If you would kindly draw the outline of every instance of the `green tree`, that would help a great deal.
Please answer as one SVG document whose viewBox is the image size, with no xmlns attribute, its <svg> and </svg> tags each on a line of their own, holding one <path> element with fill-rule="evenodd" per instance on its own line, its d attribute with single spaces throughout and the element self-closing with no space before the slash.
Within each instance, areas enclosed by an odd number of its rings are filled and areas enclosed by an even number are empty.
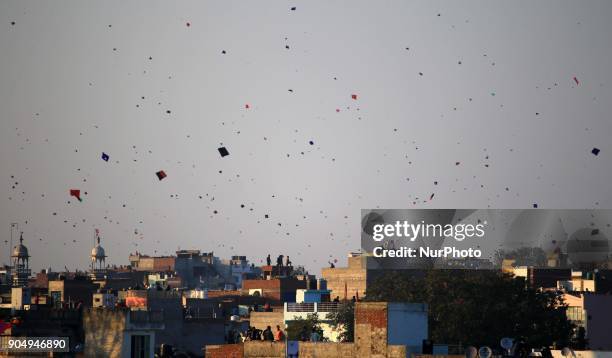
<svg viewBox="0 0 612 358">
<path fill-rule="evenodd" d="M 319 334 L 321 342 L 326 340 L 323 335 L 323 330 L 321 327 L 321 323 L 317 314 L 318 313 L 312 313 L 308 314 L 306 319 L 299 317 L 295 320 L 289 321 L 286 329 L 287 335 L 288 340 L 302 340 L 302 335 L 305 331 L 309 338 L 313 328 Z"/>
<path fill-rule="evenodd" d="M 431 270 L 426 273 L 424 278 L 417 278 L 405 272 L 396 272 L 384 275 L 374 282 L 368 289 L 366 299 L 374 301 L 407 302 L 423 302 L 429 305 L 429 324 L 430 336 L 434 341 L 452 344 L 488 345 L 497 347 L 501 337 L 525 337 L 528 344 L 534 347 L 540 347 L 553 345 L 562 346 L 569 344 L 574 328 L 565 313 L 566 308 L 561 293 L 554 291 L 544 291 L 526 286 L 525 281 L 497 271 L 449 270 Z"/>
<path fill-rule="evenodd" d="M 354 303 L 351 301 L 345 301 L 339 305 L 337 311 L 328 313 L 327 319 L 331 320 L 331 326 L 335 329 L 340 331 L 338 338 L 342 342 L 354 342 L 354 321 L 355 317 L 354 312 Z"/>
</svg>

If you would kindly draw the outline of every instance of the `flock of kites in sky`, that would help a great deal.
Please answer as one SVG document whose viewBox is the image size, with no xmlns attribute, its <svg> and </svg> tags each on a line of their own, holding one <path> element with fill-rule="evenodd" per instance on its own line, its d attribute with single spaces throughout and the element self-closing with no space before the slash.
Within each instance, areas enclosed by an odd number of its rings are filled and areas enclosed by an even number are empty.
<svg viewBox="0 0 612 358">
<path fill-rule="evenodd" d="M 87 192 L 82 191 L 79 187 L 75 188 L 67 188 L 69 196 L 74 198 L 81 202 L 83 201 L 83 195 L 87 195 Z M 173 173 L 167 173 L 164 169 L 160 168 L 157 172 L 150 174 L 156 176 L 159 181 L 166 179 L 170 175 Z M 222 158 L 226 157 L 230 155 L 228 148 L 224 146 L 217 147 L 218 155 Z M 108 163 L 111 158 L 110 153 L 102 152 L 100 158 L 103 161 Z M 600 153 L 600 149 L 596 148 L 592 148 L 591 152 L 593 156 L 598 156 Z M 354 93 L 350 94 L 350 99 L 354 101 L 358 101 L 358 95 Z M 575 76 L 571 77 L 577 86 L 580 85 L 579 79 Z M 252 110 L 252 104 L 247 103 L 243 106 L 247 110 Z M 431 193 L 426 201 L 433 201 L 435 193 Z M 185 24 L 186 27 L 191 28 L 193 23 L 187 21 Z M 10 24 L 13 27 L 17 25 L 16 21 L 11 21 Z M 314 141 L 309 139 L 308 143 L 310 146 L 314 145 Z M 538 203 L 532 203 L 533 208 L 538 208 Z M 226 55 L 228 51 L 224 50 L 221 50 L 221 54 Z M 340 108 L 336 108 L 334 112 L 338 113 L 342 110 Z M 15 189 L 18 183 L 14 181 L 13 189 Z M 296 11 L 296 7 L 291 7 L 290 10 L 292 11 Z M 170 114 L 173 113 L 169 110 L 166 110 L 166 114 Z M 269 214 L 265 213 L 264 218 L 269 218 Z M 460 162 L 455 162 L 456 167 L 461 164 Z M 423 72 L 418 72 L 419 76 L 423 76 Z M 495 92 L 491 92 L 491 96 L 495 96 Z M 289 49 L 289 45 L 286 45 L 285 49 Z M 212 211 L 216 214 L 219 212 L 216 210 Z M 439 183 L 435 180 L 434 185 L 436 185 Z M 14 180 L 14 175 L 10 177 Z M 290 93 L 294 90 L 289 89 Z M 200 194 L 199 199 L 203 198 Z M 113 51 L 116 51 L 116 48 L 113 48 Z M 149 57 L 149 60 L 152 60 L 152 57 Z M 138 233 L 138 230 L 135 230 L 135 233 Z M 112 27 L 112 25 L 108 25 L 108 27 Z M 240 207 L 244 207 L 243 203 Z M 53 215 L 57 215 L 54 212 Z M 278 225 L 281 226 L 280 222 Z M 461 64 L 461 61 L 458 63 Z M 488 166 L 488 164 L 484 166 Z"/>
</svg>

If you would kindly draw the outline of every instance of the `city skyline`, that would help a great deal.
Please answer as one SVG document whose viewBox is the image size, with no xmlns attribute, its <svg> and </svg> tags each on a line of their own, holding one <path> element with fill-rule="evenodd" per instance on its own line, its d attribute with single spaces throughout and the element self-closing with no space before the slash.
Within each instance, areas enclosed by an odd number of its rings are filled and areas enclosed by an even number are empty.
<svg viewBox="0 0 612 358">
<path fill-rule="evenodd" d="M 0 4 L 0 109 L 0 186 L 0 262 L 6 261 L 10 223 L 17 222 L 33 259 L 32 270 L 88 267 L 94 229 L 100 230 L 109 264 L 125 264 L 128 252 L 168 255 L 180 248 L 215 252 L 217 256 L 247 255 L 259 266 L 268 254 L 285 254 L 315 273 L 331 260 L 345 261 L 346 253 L 360 248 L 360 209 L 392 208 L 612 208 L 609 178 L 612 167 L 609 114 L 612 110 L 612 43 L 611 2 L 593 2 L 588 6 L 568 1 L 494 4 L 484 1 L 371 4 L 362 0 L 348 4 L 308 3 L 158 2 L 52 3 L 5 1 Z"/>
</svg>

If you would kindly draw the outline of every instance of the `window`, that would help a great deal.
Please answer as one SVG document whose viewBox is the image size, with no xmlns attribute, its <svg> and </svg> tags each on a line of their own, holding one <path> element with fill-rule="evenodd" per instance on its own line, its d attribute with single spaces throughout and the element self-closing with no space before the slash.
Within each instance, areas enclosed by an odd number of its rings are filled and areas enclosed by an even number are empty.
<svg viewBox="0 0 612 358">
<path fill-rule="evenodd" d="M 130 358 L 147 358 L 151 357 L 149 349 L 150 343 L 150 336 L 146 335 L 131 335 L 131 353 Z"/>
</svg>

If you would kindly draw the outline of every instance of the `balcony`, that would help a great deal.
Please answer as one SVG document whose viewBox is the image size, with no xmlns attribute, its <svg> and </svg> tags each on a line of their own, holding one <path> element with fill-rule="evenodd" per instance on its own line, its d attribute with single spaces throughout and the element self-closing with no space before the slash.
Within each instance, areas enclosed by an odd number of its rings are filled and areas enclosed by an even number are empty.
<svg viewBox="0 0 612 358">
<path fill-rule="evenodd" d="M 340 304 L 339 302 L 322 302 L 320 303 L 285 303 L 285 312 L 307 313 L 324 312 L 333 312 L 337 311 Z"/>
</svg>

